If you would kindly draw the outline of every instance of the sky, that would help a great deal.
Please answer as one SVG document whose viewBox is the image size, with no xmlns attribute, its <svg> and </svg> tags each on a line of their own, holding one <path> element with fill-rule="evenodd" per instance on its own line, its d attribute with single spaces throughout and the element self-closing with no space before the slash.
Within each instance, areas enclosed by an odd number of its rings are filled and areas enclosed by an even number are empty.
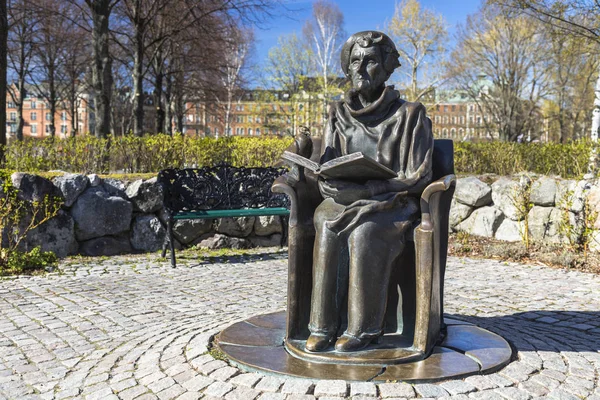
<svg viewBox="0 0 600 400">
<path fill-rule="evenodd" d="M 277 38 L 282 35 L 294 33 L 301 34 L 304 21 L 310 18 L 312 10 L 312 1 L 292 0 L 287 0 L 285 8 L 281 7 L 275 10 L 276 16 L 264 24 L 255 32 L 257 40 L 255 62 L 262 66 L 270 48 L 277 45 Z M 395 8 L 395 0 L 333 0 L 340 8 L 345 18 L 345 30 L 348 35 L 365 30 L 382 29 L 387 21 L 392 18 Z M 455 31 L 457 24 L 464 23 L 468 15 L 476 12 L 480 6 L 482 0 L 421 0 L 422 6 L 434 10 L 438 13 L 442 14 L 448 23 L 451 37 Z"/>
</svg>

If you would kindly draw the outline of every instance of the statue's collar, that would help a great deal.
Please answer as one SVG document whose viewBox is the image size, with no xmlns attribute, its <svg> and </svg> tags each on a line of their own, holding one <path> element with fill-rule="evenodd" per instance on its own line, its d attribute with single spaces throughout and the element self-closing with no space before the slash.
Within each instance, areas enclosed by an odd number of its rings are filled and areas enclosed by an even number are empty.
<svg viewBox="0 0 600 400">
<path fill-rule="evenodd" d="M 380 118 L 385 116 L 393 102 L 399 98 L 399 92 L 395 90 L 393 85 L 386 87 L 379 98 L 374 102 L 368 106 L 363 108 L 358 97 L 358 93 L 352 89 L 346 92 L 344 101 L 351 115 L 356 118 L 359 117 L 371 117 Z"/>
</svg>

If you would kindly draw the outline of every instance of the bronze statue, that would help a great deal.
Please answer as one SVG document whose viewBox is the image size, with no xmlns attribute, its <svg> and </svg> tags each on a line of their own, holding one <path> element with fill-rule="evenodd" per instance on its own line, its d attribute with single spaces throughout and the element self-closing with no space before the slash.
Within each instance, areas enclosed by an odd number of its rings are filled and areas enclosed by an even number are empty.
<svg viewBox="0 0 600 400">
<path fill-rule="evenodd" d="M 342 48 L 342 69 L 353 85 L 344 100 L 332 105 L 324 138 L 324 151 L 321 158 L 322 163 L 349 153 L 361 152 L 396 172 L 397 178 L 386 180 L 373 180 L 362 183 L 350 180 L 319 179 L 319 188 L 324 200 L 317 208 L 314 215 L 316 234 L 313 261 L 313 284 L 309 330 L 311 334 L 306 343 L 306 349 L 315 352 L 324 350 L 336 339 L 335 350 L 342 352 L 356 351 L 364 348 L 383 334 L 385 310 L 392 263 L 403 252 L 406 232 L 419 217 L 418 196 L 431 180 L 433 144 L 431 125 L 423 105 L 404 101 L 393 87 L 384 85 L 395 69 L 400 66 L 398 53 L 391 39 L 381 32 L 366 31 L 353 34 Z M 343 297 L 347 297 L 347 329 L 338 340 L 337 333 L 343 318 L 340 314 Z"/>
<path fill-rule="evenodd" d="M 287 311 L 258 316 L 234 324 L 219 334 L 216 343 L 231 360 L 244 368 L 321 379 L 422 381 L 453 378 L 495 370 L 510 361 L 512 350 L 502 338 L 485 330 L 443 317 L 443 298 L 448 239 L 448 216 L 455 185 L 452 140 L 433 140 L 431 126 L 423 105 L 402 100 L 395 89 L 384 84 L 399 64 L 398 53 L 390 38 L 380 32 L 366 31 L 352 35 L 342 48 L 342 68 L 353 85 L 343 100 L 332 105 L 323 141 L 302 133 L 281 157 L 292 166 L 289 172 L 275 180 L 272 191 L 287 194 L 290 200 L 288 262 Z"/>
</svg>

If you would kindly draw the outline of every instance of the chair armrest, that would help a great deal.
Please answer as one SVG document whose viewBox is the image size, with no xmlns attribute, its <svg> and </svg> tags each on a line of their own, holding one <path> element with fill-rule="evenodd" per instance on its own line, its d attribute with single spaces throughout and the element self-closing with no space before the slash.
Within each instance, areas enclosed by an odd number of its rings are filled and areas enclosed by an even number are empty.
<svg viewBox="0 0 600 400">
<path fill-rule="evenodd" d="M 430 199 L 433 194 L 446 191 L 456 184 L 456 176 L 453 174 L 449 174 L 433 182 L 426 187 L 421 196 L 420 204 L 421 208 L 421 228 L 425 230 L 430 230 L 433 228 L 430 211 Z"/>
<path fill-rule="evenodd" d="M 285 174 L 275 179 L 272 186 L 272 192 L 276 193 L 280 193 L 284 194 L 288 196 L 290 200 L 290 207 L 289 224 L 293 226 L 297 224 L 298 218 L 298 197 L 295 189 L 288 182 L 288 178 Z"/>
<path fill-rule="evenodd" d="M 315 209 L 322 200 L 321 196 L 316 185 L 316 181 L 305 179 L 301 181 L 295 182 L 293 186 L 290 183 L 290 177 L 285 174 L 275 179 L 271 190 L 276 193 L 282 193 L 286 195 L 290 198 L 290 209 L 289 224 L 291 227 L 299 225 L 311 225 Z"/>
</svg>

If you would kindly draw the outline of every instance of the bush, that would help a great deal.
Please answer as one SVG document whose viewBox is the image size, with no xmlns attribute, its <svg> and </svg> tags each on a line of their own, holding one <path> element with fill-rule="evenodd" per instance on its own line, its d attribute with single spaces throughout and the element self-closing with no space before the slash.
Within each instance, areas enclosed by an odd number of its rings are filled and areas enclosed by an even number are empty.
<svg viewBox="0 0 600 400">
<path fill-rule="evenodd" d="M 276 163 L 284 149 L 292 143 L 292 137 L 234 137 L 218 139 L 206 138 L 197 138 L 179 135 L 172 136 L 161 134 L 141 137 L 129 136 L 112 138 L 107 140 L 99 139 L 92 136 L 84 136 L 62 140 L 44 139 L 30 139 L 20 142 L 15 141 L 8 146 L 6 152 L 5 169 L 32 172 L 58 170 L 80 173 L 101 173 L 105 172 L 130 173 L 154 173 L 166 168 L 173 167 L 180 168 L 209 166 L 224 162 L 237 166 L 258 167 L 270 166 Z"/>
<path fill-rule="evenodd" d="M 589 141 L 577 141 L 564 144 L 552 143 L 528 143 L 530 144 L 499 142 L 479 143 L 455 142 L 455 169 L 458 173 L 469 174 L 475 174 L 492 173 L 500 175 L 510 175 L 522 172 L 527 172 L 545 175 L 558 175 L 564 178 L 581 178 L 587 171 L 590 154 L 593 144 Z"/>
</svg>

